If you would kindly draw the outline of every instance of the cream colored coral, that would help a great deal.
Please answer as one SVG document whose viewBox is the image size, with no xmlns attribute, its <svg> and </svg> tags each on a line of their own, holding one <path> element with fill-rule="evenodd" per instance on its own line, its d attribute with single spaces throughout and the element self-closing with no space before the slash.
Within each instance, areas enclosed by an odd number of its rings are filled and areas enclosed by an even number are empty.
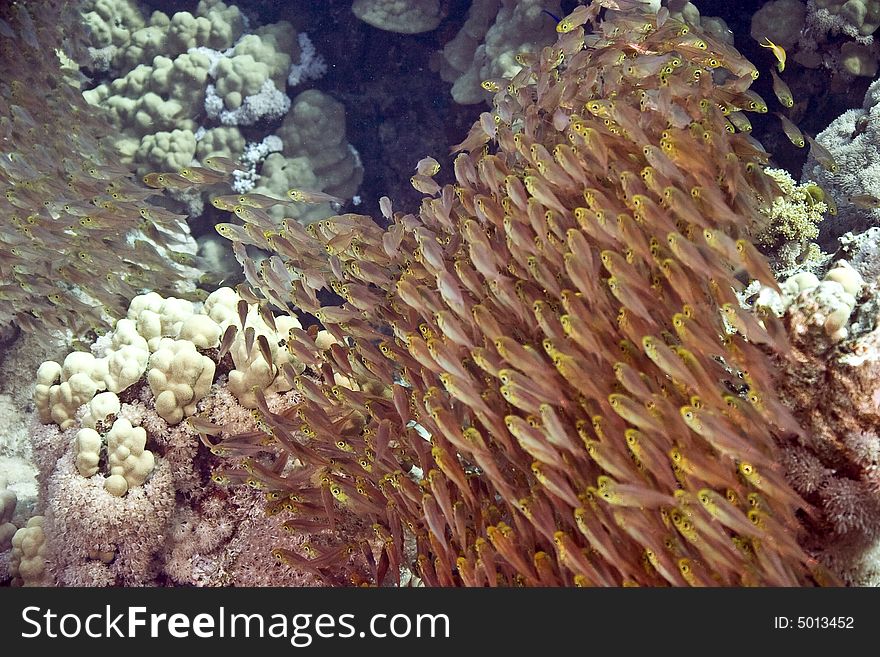
<svg viewBox="0 0 880 657">
<path fill-rule="evenodd" d="M 338 342 L 329 331 L 323 329 L 318 331 L 315 340 L 316 347 L 320 350 L 323 351 L 327 349 L 334 344 L 337 344 Z"/>
<path fill-rule="evenodd" d="M 17 529 L 12 522 L 17 503 L 17 497 L 15 492 L 7 488 L 7 481 L 5 477 L 0 474 L 0 552 L 7 550 L 11 545 L 11 540 Z"/>
<path fill-rule="evenodd" d="M 220 341 L 221 329 L 219 325 L 206 315 L 202 314 L 194 314 L 186 319 L 181 327 L 178 339 L 190 341 L 198 348 L 203 349 L 217 347 Z"/>
<path fill-rule="evenodd" d="M 287 391 L 291 386 L 278 368 L 287 362 L 299 373 L 305 367 L 287 351 L 286 340 L 290 328 L 302 328 L 296 316 L 280 316 L 275 319 L 276 330 L 271 329 L 260 315 L 256 305 L 248 305 L 245 327 L 241 327 L 238 311 L 239 295 L 230 288 L 220 288 L 208 296 L 199 313 L 191 302 L 150 293 L 133 298 L 127 317 L 119 321 L 103 359 L 86 352 L 74 352 L 66 358 L 63 366 L 53 362 L 44 363 L 38 372 L 35 399 L 43 423 L 56 422 L 64 429 L 73 426 L 75 411 L 83 404 L 90 403 L 82 425 L 100 431 L 99 422 L 109 419 L 118 411 L 119 401 L 115 394 L 135 384 L 146 370 L 157 412 L 170 424 L 177 424 L 185 417 L 194 413 L 196 403 L 206 395 L 212 383 L 215 370 L 215 363 L 197 350 L 217 347 L 223 332 L 231 323 L 239 330 L 229 350 L 235 367 L 229 374 L 229 388 L 244 406 L 252 408 L 257 404 L 252 388 L 257 386 L 266 393 Z M 257 338 L 266 338 L 272 362 L 267 362 L 259 348 Z M 319 349 L 327 348 L 334 340 L 323 330 L 318 336 Z M 244 328 L 254 329 L 254 344 L 248 354 Z"/>
<path fill-rule="evenodd" d="M 211 359 L 199 353 L 192 342 L 162 337 L 157 349 L 152 355 L 149 362 L 148 381 L 155 398 L 155 407 L 160 416 L 170 424 L 177 424 L 186 416 L 194 414 L 196 403 L 206 395 L 211 386 L 215 370 L 215 364 Z"/>
<path fill-rule="evenodd" d="M 788 278 L 781 286 L 784 292 L 786 292 L 793 298 L 797 296 L 802 292 L 818 287 L 820 281 L 816 275 L 810 272 L 801 272 Z"/>
<path fill-rule="evenodd" d="M 210 156 L 221 156 L 233 158 L 237 158 L 244 150 L 247 142 L 237 126 L 220 126 L 207 129 L 197 143 L 196 150 L 196 158 L 201 161 Z"/>
<path fill-rule="evenodd" d="M 374 27 L 387 31 L 410 34 L 425 32 L 436 28 L 443 16 L 438 0 L 353 0 L 352 11 L 356 17 Z"/>
<path fill-rule="evenodd" d="M 84 427 L 77 432 L 74 445 L 75 455 L 75 464 L 78 472 L 84 477 L 90 477 L 95 475 L 99 470 L 100 451 L 103 445 L 103 441 L 101 435 L 93 428 Z"/>
<path fill-rule="evenodd" d="M 51 388 L 59 381 L 62 369 L 59 363 L 52 361 L 44 361 L 37 370 L 34 397 L 35 404 L 41 422 L 45 424 L 53 421 L 51 412 L 50 401 L 49 402 Z"/>
<path fill-rule="evenodd" d="M 84 9 L 90 10 L 83 13 L 83 21 L 89 28 L 90 45 L 94 48 L 105 48 L 109 46 L 120 48 L 128 44 L 132 32 L 143 27 L 144 21 L 137 7 L 136 3 L 131 0 L 94 0 L 90 3 L 85 3 Z"/>
<path fill-rule="evenodd" d="M 216 290 L 209 295 L 204 302 L 203 307 L 203 313 L 219 325 L 221 330 L 225 330 L 226 326 L 233 323 L 240 327 L 240 323 L 237 316 L 237 307 L 238 301 L 242 298 L 231 288 L 227 287 L 223 287 Z"/>
<path fill-rule="evenodd" d="M 255 192 L 283 198 L 289 188 L 299 188 L 320 190 L 342 198 L 350 198 L 356 194 L 363 178 L 363 169 L 359 156 L 346 138 L 346 112 L 343 104 L 316 89 L 309 89 L 293 97 L 291 108 L 275 134 L 283 141 L 283 153 L 272 153 L 264 160 Z M 293 212 L 302 222 L 313 221 L 334 214 L 328 203 L 298 208 L 275 206 L 268 211 L 279 221 Z"/>
<path fill-rule="evenodd" d="M 230 371 L 228 385 L 230 390 L 245 408 L 256 408 L 256 399 L 252 388 L 256 386 L 265 392 L 280 392 L 290 390 L 290 385 L 279 369 L 282 364 L 289 362 L 297 372 L 303 371 L 304 366 L 293 358 L 288 351 L 284 340 L 290 328 L 302 328 L 296 317 L 280 316 L 275 319 L 277 333 L 267 326 L 256 313 L 248 318 L 248 326 L 255 328 L 255 335 L 266 337 L 272 357 L 272 363 L 266 362 L 260 350 L 255 345 L 248 354 L 244 332 L 240 331 L 236 337 L 230 350 L 236 369 Z"/>
<path fill-rule="evenodd" d="M 265 392 L 282 392 L 290 389 L 290 385 L 279 370 L 281 365 L 289 362 L 297 372 L 303 372 L 304 366 L 287 351 L 285 340 L 291 328 L 302 328 L 296 317 L 288 316 L 275 317 L 276 331 L 272 330 L 260 316 L 256 305 L 249 304 L 245 318 L 246 326 L 254 329 L 254 345 L 248 354 L 245 335 L 238 316 L 238 304 L 241 298 L 232 288 L 219 288 L 205 300 L 203 311 L 223 329 L 233 323 L 239 330 L 229 350 L 236 368 L 229 373 L 229 388 L 243 406 L 253 409 L 257 403 L 251 387 L 256 386 Z M 266 362 L 256 344 L 258 335 L 266 337 L 273 363 Z M 334 341 L 328 332 L 322 330 L 318 335 L 319 348 L 324 349 Z"/>
<path fill-rule="evenodd" d="M 12 553 L 10 563 L 10 571 L 13 576 L 13 585 L 24 586 L 46 586 L 50 583 L 45 560 L 47 549 L 43 527 L 43 516 L 35 516 L 30 519 L 26 526 L 17 530 L 12 539 Z"/>
<path fill-rule="evenodd" d="M 98 394 L 88 402 L 88 410 L 83 418 L 82 422 L 83 426 L 94 429 L 100 424 L 105 423 L 119 412 L 120 408 L 120 401 L 118 396 L 112 392 L 104 392 Z"/>
<path fill-rule="evenodd" d="M 855 269 L 845 260 L 839 260 L 826 274 L 824 278 L 825 280 L 838 282 L 843 288 L 845 292 L 855 297 L 860 293 L 864 285 L 864 280 L 859 272 Z"/>
<path fill-rule="evenodd" d="M 52 361 L 43 362 L 38 370 L 34 396 L 41 422 L 46 423 L 54 422 L 64 429 L 70 428 L 74 423 L 74 414 L 81 405 L 90 402 L 100 391 L 120 392 L 138 381 L 144 373 L 149 354 L 146 341 L 136 333 L 136 325 L 130 320 L 120 320 L 110 342 L 110 348 L 106 356 L 99 358 L 89 352 L 73 352 L 66 357 L 62 366 Z"/>
<path fill-rule="evenodd" d="M 793 318 L 791 330 L 794 335 L 803 335 L 818 330 L 830 344 L 839 343 L 848 337 L 849 320 L 864 282 L 860 274 L 846 260 L 838 260 L 820 281 L 813 273 L 801 272 L 790 277 L 780 284 L 781 296 L 769 288 L 762 288 L 754 305 L 769 309 L 779 316 L 787 313 Z"/>
<path fill-rule="evenodd" d="M 136 382 L 143 376 L 149 356 L 149 348 L 146 339 L 138 333 L 135 322 L 124 317 L 118 321 L 114 329 L 110 349 L 107 355 L 108 361 L 108 374 L 105 378 L 105 383 L 108 390 L 112 392 L 120 392 Z"/>
<path fill-rule="evenodd" d="M 840 52 L 840 63 L 844 70 L 852 75 L 862 77 L 875 78 L 878 71 L 878 53 L 876 44 L 866 45 L 853 42 L 847 42 L 841 45 Z"/>
<path fill-rule="evenodd" d="M 152 452 L 145 449 L 146 441 L 146 431 L 141 427 L 134 427 L 127 419 L 119 418 L 114 423 L 107 437 L 108 462 L 110 474 L 104 482 L 105 489 L 114 496 L 121 497 L 132 487 L 142 485 L 155 467 L 155 459 Z"/>
<path fill-rule="evenodd" d="M 107 359 L 99 359 L 86 352 L 73 352 L 66 357 L 63 366 L 51 361 L 44 362 L 38 370 L 35 400 L 42 423 L 56 422 L 62 429 L 67 429 L 74 424 L 74 414 L 79 407 L 93 398 L 97 392 L 106 389 L 105 379 L 108 375 Z"/>
<path fill-rule="evenodd" d="M 138 333 L 146 340 L 151 351 L 155 351 L 163 337 L 177 336 L 185 320 L 191 316 L 194 311 L 192 302 L 172 297 L 164 298 L 154 292 L 133 298 L 128 311 L 128 318 L 135 321 Z"/>
<path fill-rule="evenodd" d="M 512 77 L 521 69 L 515 58 L 517 54 L 524 51 L 537 52 L 543 47 L 553 43 L 557 35 L 554 21 L 546 14 L 545 10 L 558 15 L 560 11 L 559 3 L 536 0 L 524 0 L 514 3 L 503 3 L 498 0 L 474 0 L 463 28 L 442 50 L 442 59 L 436 60 L 442 79 L 453 83 L 452 96 L 458 104 L 474 104 L 487 100 L 491 97 L 479 86 L 483 80 L 495 78 Z"/>
</svg>

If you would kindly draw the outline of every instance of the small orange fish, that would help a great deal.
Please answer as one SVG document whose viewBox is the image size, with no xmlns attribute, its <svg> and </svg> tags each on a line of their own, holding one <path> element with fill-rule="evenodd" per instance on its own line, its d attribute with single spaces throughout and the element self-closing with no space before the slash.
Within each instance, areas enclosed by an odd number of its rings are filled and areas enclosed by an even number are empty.
<svg viewBox="0 0 880 657">
<path fill-rule="evenodd" d="M 782 124 L 783 131 L 791 142 L 793 144 L 799 148 L 805 147 L 805 140 L 803 134 L 795 124 L 781 113 L 776 113 Z"/>
<path fill-rule="evenodd" d="M 773 81 L 773 90 L 778 100 L 786 107 L 792 107 L 794 103 L 792 92 L 786 83 L 771 69 L 770 73 Z"/>
<path fill-rule="evenodd" d="M 318 191 L 311 191 L 299 189 L 291 189 L 287 191 L 287 196 L 292 200 L 296 202 L 311 203 L 321 203 L 328 202 L 341 204 L 345 204 L 345 199 Z"/>
</svg>

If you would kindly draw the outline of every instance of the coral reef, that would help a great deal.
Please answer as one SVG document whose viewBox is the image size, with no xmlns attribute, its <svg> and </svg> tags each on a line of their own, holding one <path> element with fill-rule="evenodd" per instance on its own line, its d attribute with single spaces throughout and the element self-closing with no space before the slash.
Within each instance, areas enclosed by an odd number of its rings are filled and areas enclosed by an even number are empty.
<svg viewBox="0 0 880 657">
<path fill-rule="evenodd" d="M 15 532 L 12 538 L 12 548 L 8 566 L 13 586 L 44 586 L 50 584 L 51 579 L 45 565 L 46 543 L 42 525 L 44 520 L 43 516 L 35 516 L 30 518 L 25 526 Z"/>
<path fill-rule="evenodd" d="M 855 77 L 875 77 L 878 65 L 878 48 L 872 36 L 880 23 L 880 4 L 871 0 L 809 0 L 805 3 L 800 0 L 769 0 L 752 17 L 750 33 L 754 41 L 763 42 L 767 39 L 789 50 L 792 59 L 807 68 L 825 68 L 833 72 L 836 84 L 843 84 Z"/>
<path fill-rule="evenodd" d="M 860 109 L 841 116 L 814 142 L 796 126 L 808 104 L 771 69 L 766 85 L 787 110 L 782 131 L 795 147 L 812 146 L 801 184 L 779 167 L 751 132 L 750 111 L 765 145 L 767 105 L 752 86 L 759 70 L 735 49 L 728 25 L 678 0 L 588 1 L 559 19 L 559 3 L 476 1 L 468 16 L 444 16 L 452 2 L 360 1 L 304 10 L 310 18 L 343 15 L 364 39 L 383 29 L 391 51 L 410 41 L 423 48 L 399 81 L 423 83 L 428 54 L 448 42 L 436 62 L 458 103 L 488 102 L 449 157 L 423 157 L 407 175 L 421 205 L 408 213 L 403 195 L 378 199 L 379 218 L 342 211 L 364 174 L 359 155 L 348 143 L 346 113 L 361 97 L 339 92 L 349 68 L 325 59 L 328 37 L 312 45 L 298 14 L 207 0 L 172 16 L 126 0 L 88 0 L 84 17 L 89 34 L 51 24 L 71 16 L 63 5 L 18 3 L 0 11 L 0 54 L 14 69 L 0 96 L 10 110 L 0 120 L 12 149 L 0 165 L 10 226 L 0 232 L 0 459 L 0 583 L 20 586 L 191 586 L 294 585 L 563 586 L 872 585 L 880 583 L 880 505 L 877 371 L 878 251 L 873 216 L 880 204 L 872 171 L 877 82 Z M 795 65 L 833 68 L 836 82 L 877 74 L 871 2 L 770 0 L 752 19 L 752 35 L 773 53 L 746 42 L 782 73 L 786 47 Z M 34 101 L 46 79 L 61 79 L 63 90 L 44 107 Z M 213 292 L 180 287 L 210 260 L 219 268 L 199 280 Z M 287 93 L 328 73 L 334 96 L 314 88 Z M 89 90 L 69 55 L 98 79 Z M 202 258 L 194 258 L 190 225 L 202 243 Z M 396 97 L 389 94 L 375 110 L 380 118 Z"/>
<path fill-rule="evenodd" d="M 140 341 L 150 357 L 129 353 L 137 363 L 123 383 L 89 398 L 79 397 L 61 413 L 49 411 L 64 382 L 37 391 L 44 424 L 33 430 L 34 457 L 39 469 L 41 515 L 13 537 L 10 573 L 15 584 L 84 586 L 180 584 L 197 585 L 298 585 L 362 581 L 369 572 L 359 549 L 348 564 L 331 574 L 277 565 L 266 544 L 314 555 L 332 547 L 329 533 L 306 517 L 294 533 L 283 515 L 264 513 L 265 495 L 254 488 L 220 489 L 215 482 L 248 482 L 247 471 L 268 471 L 260 463 L 260 445 L 252 444 L 248 457 L 221 471 L 218 455 L 225 452 L 208 439 L 221 428 L 238 433 L 255 433 L 261 422 L 246 405 L 253 405 L 251 386 L 232 384 L 236 375 L 263 390 L 260 401 L 276 411 L 296 402 L 296 393 L 276 394 L 291 389 L 275 363 L 302 370 L 284 348 L 267 348 L 280 342 L 278 333 L 300 328 L 295 318 L 261 315 L 226 287 L 208 296 L 202 309 L 182 300 L 152 294 L 134 298 L 127 317 L 93 347 L 98 356 L 75 351 L 60 365 L 50 362 L 40 369 L 64 370 L 69 383 L 86 371 L 92 392 L 105 382 L 94 375 L 103 372 L 120 352 L 112 350 L 124 339 L 128 345 Z M 360 521 L 343 510 L 331 539 L 338 540 L 340 532 L 356 546 L 364 540 Z M 276 477 L 299 477 L 295 464 L 275 471 Z M 6 504 L 13 494 L 4 492 L 3 523 L 11 513 Z M 221 334 L 236 338 L 220 345 Z M 240 391 L 244 407 L 232 394 Z M 322 334 L 321 344 L 333 342 Z M 217 385 L 211 386 L 217 366 Z"/>
<path fill-rule="evenodd" d="M 443 80 L 452 83 L 451 93 L 455 102 L 466 105 L 489 101 L 492 97 L 491 82 L 499 84 L 516 76 L 523 68 L 519 54 L 537 52 L 553 43 L 556 35 L 554 28 L 555 18 L 560 12 L 560 1 L 540 2 L 536 0 L 477 0 L 471 4 L 466 21 L 458 33 L 432 60 L 432 64 L 439 72 Z M 717 38 L 732 43 L 732 35 L 723 20 L 716 18 L 702 18 L 696 6 L 691 2 L 675 3 L 670 15 L 674 18 L 687 21 L 700 27 Z M 656 13 L 661 6 L 660 0 L 645 0 L 639 4 L 641 10 Z"/>
<path fill-rule="evenodd" d="M 880 25 L 880 3 L 875 0 L 811 0 L 812 4 L 811 9 L 819 13 L 824 11 L 830 18 L 825 17 L 829 22 L 833 22 L 844 33 L 854 36 L 868 36 L 874 33 Z"/>
</svg>

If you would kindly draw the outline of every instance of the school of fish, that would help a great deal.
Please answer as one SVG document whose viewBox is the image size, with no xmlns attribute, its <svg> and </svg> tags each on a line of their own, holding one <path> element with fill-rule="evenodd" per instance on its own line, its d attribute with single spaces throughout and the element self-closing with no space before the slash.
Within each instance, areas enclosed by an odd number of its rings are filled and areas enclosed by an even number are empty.
<svg viewBox="0 0 880 657">
<path fill-rule="evenodd" d="M 816 512 L 785 483 L 775 441 L 802 431 L 774 393 L 770 354 L 786 354 L 786 333 L 773 316 L 757 318 L 739 304 L 736 294 L 750 278 L 776 288 L 774 276 L 750 238 L 763 227 L 761 210 L 782 192 L 763 169 L 770 156 L 750 134 L 746 112 L 767 112 L 767 103 L 749 88 L 759 71 L 733 48 L 668 15 L 624 11 L 625 0 L 603 0 L 580 6 L 558 23 L 558 41 L 540 52 L 518 55 L 522 70 L 511 79 L 485 80 L 495 99 L 454 150 L 454 184 L 434 182 L 441 165 L 430 156 L 419 162 L 411 184 L 425 195 L 417 215 L 396 211 L 387 197 L 380 204 L 387 228 L 357 213 L 335 216 L 304 227 L 293 220 L 270 222 L 258 198 L 230 198 L 214 203 L 245 222 L 217 227 L 235 246 L 247 278 L 241 294 L 287 312 L 297 308 L 316 317 L 338 342 L 320 352 L 310 331 L 291 331 L 287 346 L 308 364 L 305 374 L 281 367 L 303 401 L 281 412 L 272 412 L 257 389 L 259 431 L 231 435 L 207 420 L 189 419 L 208 445 L 231 459 L 214 474 L 216 483 L 250 485 L 265 491 L 267 514 L 284 513 L 290 531 L 334 528 L 339 507 L 353 511 L 374 529 L 375 541 L 312 554 L 275 549 L 276 559 L 319 573 L 361 552 L 373 568 L 374 584 L 398 581 L 401 566 L 410 566 L 428 586 L 622 586 L 807 585 L 833 583 L 829 574 L 798 545 L 799 516 Z M 250 243 L 274 254 L 255 267 L 243 248 Z M 302 190 L 290 190 L 291 202 L 308 201 Z M 783 105 L 791 97 L 773 75 Z M 321 302 L 331 290 L 337 305 Z"/>
<path fill-rule="evenodd" d="M 90 109 L 82 95 L 76 74 L 60 70 L 56 47 L 63 43 L 72 56 L 86 48 L 75 28 L 80 19 L 74 7 L 50 0 L 39 5 L 39 22 L 32 17 L 23 3 L 8 3 L 0 12 L 0 54 L 5 68 L 0 89 L 0 273 L 0 326 L 12 324 L 41 337 L 50 329 L 71 330 L 75 336 L 85 337 L 91 330 L 107 328 L 111 319 L 123 316 L 129 300 L 143 290 L 171 291 L 183 275 L 179 266 L 192 265 L 192 257 L 176 248 L 188 238 L 184 215 L 177 214 L 155 203 L 162 191 L 145 187 L 101 138 L 112 131 L 104 117 Z"/>
</svg>

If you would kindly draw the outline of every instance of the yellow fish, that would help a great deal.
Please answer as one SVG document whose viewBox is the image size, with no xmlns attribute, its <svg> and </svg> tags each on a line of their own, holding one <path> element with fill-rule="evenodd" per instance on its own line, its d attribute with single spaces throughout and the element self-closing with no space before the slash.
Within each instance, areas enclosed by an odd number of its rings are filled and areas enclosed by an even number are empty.
<svg viewBox="0 0 880 657">
<path fill-rule="evenodd" d="M 786 60 L 786 53 L 783 47 L 773 43 L 769 38 L 765 36 L 764 39 L 766 43 L 759 42 L 759 45 L 766 48 L 770 48 L 777 60 L 777 67 L 780 73 L 784 71 Z"/>
</svg>

